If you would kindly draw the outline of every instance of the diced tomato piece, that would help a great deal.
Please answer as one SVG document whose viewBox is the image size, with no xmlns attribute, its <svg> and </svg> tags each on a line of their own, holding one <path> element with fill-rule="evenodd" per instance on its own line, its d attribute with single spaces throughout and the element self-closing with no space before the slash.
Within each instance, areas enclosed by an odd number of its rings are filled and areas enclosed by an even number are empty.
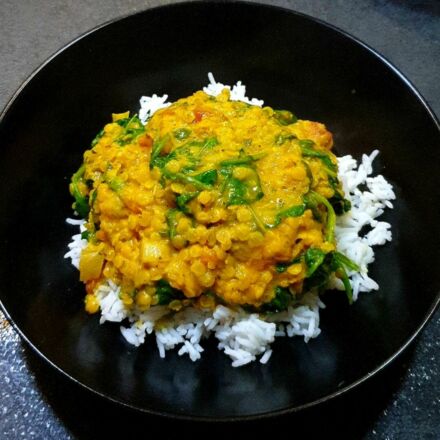
<svg viewBox="0 0 440 440">
<path fill-rule="evenodd" d="M 200 111 L 195 111 L 194 114 L 195 117 L 194 122 L 198 123 L 199 122 L 202 120 L 205 114 L 204 112 Z"/>
<path fill-rule="evenodd" d="M 153 144 L 153 140 L 148 134 L 144 134 L 146 135 L 141 136 L 138 141 L 140 146 L 147 148 L 151 148 Z"/>
</svg>

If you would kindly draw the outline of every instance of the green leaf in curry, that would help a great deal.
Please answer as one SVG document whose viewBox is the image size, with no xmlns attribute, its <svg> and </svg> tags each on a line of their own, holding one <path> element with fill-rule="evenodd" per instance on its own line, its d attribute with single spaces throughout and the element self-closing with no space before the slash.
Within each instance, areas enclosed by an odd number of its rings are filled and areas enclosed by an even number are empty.
<svg viewBox="0 0 440 440">
<path fill-rule="evenodd" d="M 181 128 L 173 131 L 173 136 L 174 134 L 175 139 L 180 140 L 184 140 L 188 138 L 191 133 L 191 130 L 187 128 Z"/>
<path fill-rule="evenodd" d="M 281 211 L 276 214 L 275 219 L 273 224 L 269 225 L 266 225 L 270 228 L 274 228 L 278 226 L 282 221 L 284 219 L 288 217 L 298 217 L 304 214 L 304 213 L 306 209 L 306 205 L 307 204 L 303 203 L 301 204 L 292 206 Z"/>
<path fill-rule="evenodd" d="M 336 276 L 340 278 L 344 286 L 345 291 L 350 304 L 353 302 L 353 293 L 351 284 L 347 273 L 347 269 L 349 270 L 358 272 L 360 269 L 357 264 L 356 264 L 347 257 L 340 252 L 334 251 L 332 254 L 331 269 L 335 272 Z"/>
<path fill-rule="evenodd" d="M 155 140 L 153 144 L 152 149 L 150 160 L 150 169 L 154 168 L 155 167 L 159 167 L 159 168 L 163 167 L 165 162 L 164 161 L 165 158 L 160 156 L 164 148 L 168 142 L 169 141 L 169 137 L 170 136 L 166 135 L 165 136 L 159 139 Z"/>
<path fill-rule="evenodd" d="M 278 262 L 275 266 L 275 271 L 278 273 L 282 273 L 286 272 L 288 268 L 292 265 L 297 264 L 301 262 L 303 258 L 303 256 L 300 256 L 288 262 Z"/>
<path fill-rule="evenodd" d="M 121 191 L 125 184 L 120 178 L 116 177 L 115 178 L 108 180 L 106 180 L 106 182 L 110 188 L 111 189 L 115 192 L 118 193 Z"/>
<path fill-rule="evenodd" d="M 105 132 L 104 129 L 101 129 L 92 141 L 91 144 L 91 148 L 95 147 L 95 146 L 103 136 Z"/>
<path fill-rule="evenodd" d="M 326 229 L 325 237 L 326 241 L 330 242 L 334 242 L 334 232 L 336 221 L 336 215 L 334 210 L 332 206 L 326 198 L 318 193 L 314 191 L 308 191 L 310 192 L 303 197 L 307 208 L 313 211 L 317 210 L 319 205 L 323 205 L 327 210 Z"/>
<path fill-rule="evenodd" d="M 115 142 L 122 146 L 126 145 L 133 142 L 136 138 L 145 132 L 145 127 L 140 120 L 136 113 L 130 118 L 120 119 L 116 121 L 117 124 L 124 128 L 123 132 L 119 135 Z"/>
<path fill-rule="evenodd" d="M 177 299 L 179 300 L 185 298 L 184 293 L 179 290 L 174 288 L 170 285 L 168 281 L 161 279 L 156 284 L 156 294 L 158 298 L 158 305 L 168 305 L 172 301 Z"/>
<path fill-rule="evenodd" d="M 289 141 L 297 138 L 296 137 L 294 134 L 279 133 L 281 134 L 276 135 L 275 140 L 276 141 L 274 141 L 276 145 L 280 146 Z"/>
<path fill-rule="evenodd" d="M 169 209 L 166 213 L 166 220 L 168 228 L 168 236 L 171 242 L 174 246 L 181 247 L 182 243 L 186 243 L 186 241 L 178 240 L 178 234 L 177 230 L 178 224 L 180 219 L 185 216 L 183 212 L 176 208 L 172 208 L 174 209 Z"/>
<path fill-rule="evenodd" d="M 71 182 L 71 193 L 75 200 L 73 206 L 76 211 L 80 217 L 85 218 L 87 217 L 90 209 L 89 205 L 88 194 L 83 192 L 81 188 L 83 187 L 88 188 L 84 180 L 85 165 L 84 163 L 72 177 Z"/>
<path fill-rule="evenodd" d="M 274 298 L 270 302 L 266 303 L 261 307 L 262 311 L 274 313 L 283 311 L 287 309 L 292 299 L 292 295 L 288 288 L 284 288 L 279 286 L 276 286 L 274 294 Z"/>
<path fill-rule="evenodd" d="M 326 253 L 320 249 L 311 247 L 306 250 L 302 255 L 289 262 L 281 262 L 276 264 L 275 269 L 277 273 L 284 273 L 291 265 L 301 263 L 299 262 L 304 261 L 306 266 L 306 273 L 305 277 L 310 278 L 314 273 L 321 265 L 323 263 L 326 256 Z"/>
<path fill-rule="evenodd" d="M 212 185 L 204 183 L 196 178 L 198 176 L 193 176 L 186 174 L 182 172 L 174 173 L 169 172 L 165 167 L 162 171 L 162 175 L 167 178 L 171 180 L 179 181 L 183 183 L 192 185 L 198 190 L 212 190 Z"/>
<path fill-rule="evenodd" d="M 154 142 L 150 162 L 150 168 L 158 167 L 163 173 L 166 172 L 166 164 L 172 160 L 176 160 L 183 164 L 181 170 L 182 173 L 190 173 L 195 171 L 199 165 L 202 157 L 204 154 L 218 144 L 217 138 L 207 138 L 202 141 L 192 140 L 173 150 L 169 154 L 163 155 L 162 153 L 166 145 L 171 138 L 167 135 L 162 138 Z"/>
<path fill-rule="evenodd" d="M 199 157 L 206 153 L 206 151 L 207 151 L 213 148 L 218 145 L 219 145 L 219 142 L 217 138 L 215 137 L 211 137 L 209 138 L 208 138 L 202 142 L 201 147 L 199 154 Z"/>
<path fill-rule="evenodd" d="M 320 159 L 326 167 L 328 174 L 336 178 L 337 166 L 334 162 L 333 164 L 329 154 L 323 151 L 317 150 L 315 149 L 316 145 L 312 140 L 304 139 L 300 139 L 299 143 L 303 157 L 307 157 L 316 158 Z"/>
<path fill-rule="evenodd" d="M 330 276 L 334 273 L 343 283 L 347 298 L 350 304 L 353 302 L 353 294 L 351 284 L 346 270 L 359 271 L 359 267 L 347 257 L 341 253 L 336 251 L 325 254 L 324 258 L 318 253 L 314 254 L 319 258 L 312 260 L 313 272 L 304 280 L 304 290 L 307 291 L 313 288 L 323 289 L 327 286 Z"/>
<path fill-rule="evenodd" d="M 216 169 L 211 169 L 196 175 L 193 178 L 204 184 L 213 186 L 217 181 L 218 174 Z"/>
<path fill-rule="evenodd" d="M 166 214 L 166 220 L 168 228 L 168 235 L 171 240 L 173 240 L 177 234 L 176 230 L 178 222 L 178 215 L 180 211 L 176 209 L 169 209 Z"/>
<path fill-rule="evenodd" d="M 195 191 L 193 192 L 185 193 L 181 194 L 176 197 L 176 203 L 178 207 L 179 210 L 187 214 L 190 212 L 190 211 L 187 205 L 189 202 L 198 196 L 200 192 L 199 191 Z"/>
<path fill-rule="evenodd" d="M 304 260 L 306 264 L 306 278 L 310 278 L 318 268 L 323 262 L 327 254 L 320 249 L 311 247 L 305 252 L 304 256 Z"/>
<path fill-rule="evenodd" d="M 241 180 L 233 176 L 233 166 L 228 166 L 221 169 L 220 172 L 224 179 L 221 190 L 223 199 L 224 199 L 226 206 L 241 205 L 250 204 L 260 199 L 264 196 L 261 186 L 260 180 L 257 171 L 251 167 L 247 167 L 248 172 L 246 179 Z"/>
<path fill-rule="evenodd" d="M 268 154 L 264 152 L 263 152 L 252 155 L 246 155 L 241 152 L 241 154 L 236 158 L 229 159 L 221 161 L 219 164 L 222 167 L 226 167 L 246 165 L 252 165 L 254 162 L 259 160 L 263 158 Z"/>
<path fill-rule="evenodd" d="M 296 116 L 291 112 L 286 110 L 275 110 L 274 113 L 273 117 L 276 119 L 279 124 L 284 126 L 294 124 L 298 120 Z"/>
<path fill-rule="evenodd" d="M 335 212 L 338 216 L 350 211 L 351 207 L 351 202 L 344 197 L 342 189 L 338 178 L 329 176 L 328 180 L 330 187 L 334 190 L 334 195 L 329 199 L 329 203 L 332 205 Z"/>
</svg>

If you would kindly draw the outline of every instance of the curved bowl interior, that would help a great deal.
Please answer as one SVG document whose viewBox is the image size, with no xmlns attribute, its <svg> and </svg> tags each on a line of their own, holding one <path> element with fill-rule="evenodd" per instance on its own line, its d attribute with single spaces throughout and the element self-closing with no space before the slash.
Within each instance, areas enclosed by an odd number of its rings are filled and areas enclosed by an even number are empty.
<svg viewBox="0 0 440 440">
<path fill-rule="evenodd" d="M 436 303 L 439 286 L 439 234 L 433 233 L 440 222 L 439 187 L 439 131 L 435 120 L 407 81 L 372 51 L 337 30 L 306 17 L 275 8 L 241 3 L 194 3 L 154 9 L 111 23 L 78 40 L 46 64 L 26 85 L 9 107 L 1 122 L 0 201 L 0 299 L 13 321 L 34 347 L 68 375 L 97 392 L 128 405 L 151 412 L 211 418 L 252 416 L 301 407 L 345 389 L 388 361 L 418 330 Z M 204 86 L 210 70 L 219 81 L 231 84 L 241 79 L 248 87 L 248 95 L 262 98 L 271 107 L 292 109 L 300 118 L 324 122 L 334 134 L 337 154 L 351 154 L 358 158 L 378 146 L 382 152 L 375 167 L 394 184 L 398 196 L 394 209 L 383 218 L 393 224 L 394 242 L 377 250 L 370 275 L 381 284 L 378 293 L 364 295 L 350 308 L 342 295 L 326 295 L 327 308 L 322 314 L 322 336 L 306 344 L 300 338 L 276 340 L 273 357 L 267 365 L 256 364 L 235 370 L 210 340 L 201 361 L 194 363 L 169 351 L 165 360 L 159 358 L 152 339 L 138 350 L 127 345 L 119 334 L 119 325 L 98 326 L 98 318 L 86 315 L 83 310 L 84 289 L 74 268 L 62 258 L 73 229 L 63 222 L 71 213 L 71 199 L 68 192 L 68 179 L 81 162 L 83 152 L 113 112 L 136 111 L 140 95 L 169 93 L 171 101 L 190 94 Z"/>
</svg>

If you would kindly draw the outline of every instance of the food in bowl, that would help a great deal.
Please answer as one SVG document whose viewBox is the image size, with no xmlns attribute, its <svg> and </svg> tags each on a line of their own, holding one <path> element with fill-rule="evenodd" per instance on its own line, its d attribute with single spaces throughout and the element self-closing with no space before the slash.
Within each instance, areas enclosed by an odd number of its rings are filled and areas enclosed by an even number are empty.
<svg viewBox="0 0 440 440">
<path fill-rule="evenodd" d="M 135 345 L 143 343 L 147 335 L 154 332 L 160 355 L 176 347 L 193 360 L 199 359 L 203 350 L 200 342 L 212 332 L 219 341 L 219 348 L 232 358 L 232 366 L 241 366 L 257 359 L 264 364 L 271 357 L 270 345 L 277 336 L 303 335 L 306 341 L 319 335 L 319 308 L 325 307 L 318 296 L 323 290 L 334 287 L 345 290 L 349 303 L 356 299 L 359 292 L 377 289 L 377 284 L 367 276 L 367 267 L 374 259 L 373 246 L 391 240 L 390 224 L 376 220 L 394 197 L 392 187 L 382 176 L 370 177 L 375 152 L 363 158 L 360 166 L 349 156 L 338 159 L 332 152 L 332 135 L 322 123 L 298 119 L 289 111 L 263 107 L 262 101 L 247 98 L 244 86 L 239 82 L 232 88 L 216 82 L 210 73 L 210 83 L 204 90 L 170 104 L 155 95 L 142 98 L 139 116 L 127 112 L 113 115 L 112 120 L 98 134 L 84 155 L 84 162 L 71 179 L 70 191 L 75 200 L 73 207 L 82 220 L 67 220 L 80 226 L 82 232 L 74 236 L 67 255 L 79 269 L 80 279 L 86 286 L 85 309 L 90 313 L 101 312 L 101 321 L 127 322 L 120 329 L 126 340 Z M 365 225 L 371 230 L 361 237 Z"/>
</svg>

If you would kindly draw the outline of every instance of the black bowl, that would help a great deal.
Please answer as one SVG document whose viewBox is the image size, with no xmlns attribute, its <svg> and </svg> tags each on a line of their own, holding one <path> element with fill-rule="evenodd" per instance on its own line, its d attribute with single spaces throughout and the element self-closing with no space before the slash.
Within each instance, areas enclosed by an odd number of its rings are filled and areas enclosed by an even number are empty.
<svg viewBox="0 0 440 440">
<path fill-rule="evenodd" d="M 439 125 L 430 109 L 408 80 L 377 53 L 348 35 L 317 20 L 279 8 L 235 2 L 178 4 L 150 10 L 105 25 L 73 42 L 45 63 L 18 91 L 2 115 L 0 125 L 1 152 L 0 173 L 0 252 L 1 302 L 6 314 L 26 341 L 53 366 L 78 383 L 102 396 L 146 412 L 198 419 L 234 419 L 276 414 L 308 407 L 348 390 L 388 364 L 416 336 L 439 303 L 439 254 L 440 192 Z M 241 79 L 248 87 L 248 94 L 262 98 L 272 107 L 292 109 L 301 118 L 325 122 L 335 136 L 337 154 L 352 154 L 357 158 L 379 145 L 381 154 L 376 166 L 394 185 L 398 196 L 394 210 L 383 218 L 393 224 L 394 241 L 378 250 L 370 274 L 381 286 L 377 293 L 363 295 L 351 308 L 341 295 L 327 295 L 328 308 L 322 313 L 322 336 L 306 344 L 299 338 L 276 341 L 271 362 L 233 369 L 211 340 L 201 361 L 194 363 L 171 352 L 161 361 L 152 341 L 137 350 L 127 345 L 119 334 L 119 325 L 99 326 L 97 317 L 87 316 L 83 310 L 84 287 L 78 281 L 78 272 L 63 258 L 72 230 L 64 221 L 71 213 L 68 180 L 96 132 L 108 121 L 110 113 L 137 109 L 141 94 L 168 93 L 173 100 L 190 94 L 207 83 L 207 71 L 214 72 L 218 80 L 230 84 Z"/>
</svg>

